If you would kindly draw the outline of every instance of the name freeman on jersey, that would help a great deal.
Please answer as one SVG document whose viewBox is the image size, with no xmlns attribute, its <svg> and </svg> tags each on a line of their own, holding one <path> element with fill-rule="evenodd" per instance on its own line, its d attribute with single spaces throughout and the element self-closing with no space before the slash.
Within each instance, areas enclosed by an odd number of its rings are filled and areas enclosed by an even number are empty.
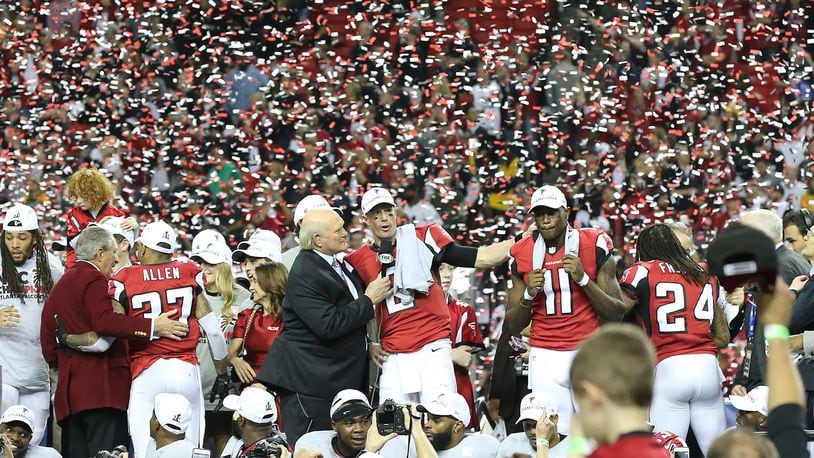
<svg viewBox="0 0 814 458">
<path fill-rule="evenodd" d="M 177 279 L 181 279 L 180 270 L 178 267 L 157 267 L 155 268 L 147 268 L 143 270 L 143 279 L 145 282 L 150 281 L 155 281 Z"/>
</svg>

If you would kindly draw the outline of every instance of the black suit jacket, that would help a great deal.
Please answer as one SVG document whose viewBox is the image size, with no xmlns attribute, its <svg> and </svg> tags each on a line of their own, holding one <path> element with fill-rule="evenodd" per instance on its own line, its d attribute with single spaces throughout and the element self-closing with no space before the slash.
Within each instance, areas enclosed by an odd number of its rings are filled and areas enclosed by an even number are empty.
<svg viewBox="0 0 814 458">
<path fill-rule="evenodd" d="M 257 377 L 259 381 L 276 388 L 330 400 L 341 390 L 351 388 L 367 393 L 367 371 L 368 367 L 366 325 L 374 316 L 373 304 L 364 293 L 363 283 L 356 274 L 345 269 L 345 273 L 357 287 L 358 299 L 354 300 L 346 284 L 326 261 L 315 252 L 303 250 L 296 258 L 289 274 L 286 296 L 283 303 L 284 328 L 273 344 Z"/>
</svg>

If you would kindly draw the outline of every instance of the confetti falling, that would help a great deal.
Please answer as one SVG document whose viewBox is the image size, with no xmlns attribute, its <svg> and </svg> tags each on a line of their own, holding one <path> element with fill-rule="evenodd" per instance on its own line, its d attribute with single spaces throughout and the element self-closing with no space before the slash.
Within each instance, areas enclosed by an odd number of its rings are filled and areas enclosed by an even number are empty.
<svg viewBox="0 0 814 458">
<path fill-rule="evenodd" d="M 290 234 L 292 209 L 302 196 L 319 191 L 343 209 L 352 227 L 361 224 L 353 213 L 364 190 L 372 184 L 387 184 L 401 196 L 408 218 L 439 219 L 462 244 L 482 243 L 510 236 L 525 222 L 524 206 L 534 188 L 546 182 L 563 186 L 572 200 L 574 225 L 603 227 L 613 238 L 621 257 L 628 259 L 637 231 L 646 224 L 680 219 L 690 224 L 701 248 L 729 221 L 748 208 L 796 209 L 814 206 L 813 28 L 814 6 L 798 0 L 644 1 L 599 2 L 539 0 L 356 1 L 27 0 L 0 5 L 0 117 L 2 121 L 0 202 L 23 201 L 37 207 L 53 239 L 66 232 L 61 217 L 70 204 L 63 199 L 65 178 L 83 165 L 93 164 L 108 174 L 118 189 L 117 204 L 145 221 L 157 216 L 170 220 L 187 240 L 203 228 L 216 227 L 237 241 L 254 227 Z"/>
</svg>

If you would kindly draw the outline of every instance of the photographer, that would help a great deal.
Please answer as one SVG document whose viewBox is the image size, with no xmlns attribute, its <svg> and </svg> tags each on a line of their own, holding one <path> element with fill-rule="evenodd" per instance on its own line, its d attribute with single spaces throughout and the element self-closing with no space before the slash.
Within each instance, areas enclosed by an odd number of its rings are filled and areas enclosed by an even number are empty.
<svg viewBox="0 0 814 458">
<path fill-rule="evenodd" d="M 308 451 L 309 456 L 320 456 L 327 458 L 357 457 L 364 451 L 369 428 L 371 426 L 373 410 L 364 394 L 357 390 L 347 389 L 339 392 L 332 401 L 330 412 L 332 430 L 310 432 L 300 437 L 295 446 L 295 456 L 302 450 Z"/>
<path fill-rule="evenodd" d="M 236 412 L 236 422 L 242 433 L 243 446 L 238 454 L 232 456 L 236 458 L 274 457 L 279 458 L 289 456 L 286 442 L 277 435 L 274 426 L 277 416 L 274 397 L 264 389 L 251 386 L 244 389 L 240 395 L 229 395 L 224 400 L 224 406 Z"/>
<path fill-rule="evenodd" d="M 0 457 L 5 458 L 48 458 L 59 457 L 61 456 L 55 449 L 30 444 L 36 420 L 34 411 L 24 405 L 13 405 L 6 410 L 0 418 Z"/>
<path fill-rule="evenodd" d="M 154 441 L 148 445 L 147 457 L 151 458 L 168 457 L 166 458 L 191 456 L 195 446 L 185 438 L 192 416 L 191 405 L 183 395 L 170 393 L 161 393 L 155 397 L 153 414 L 150 420 L 150 436 Z"/>
<path fill-rule="evenodd" d="M 421 436 L 425 436 L 439 457 L 455 458 L 460 457 L 483 458 L 495 458 L 500 443 L 493 436 L 477 433 L 465 434 L 466 426 L 470 420 L 470 415 L 468 405 L 465 399 L 458 393 L 443 393 L 427 404 L 416 406 L 417 411 L 428 414 Z M 388 456 L 406 456 L 407 442 L 406 437 L 399 437 L 392 441 L 393 445 L 388 447 Z M 419 446 L 422 442 L 413 434 L 418 452 L 417 456 L 411 447 L 409 456 L 424 457 Z M 419 422 L 414 421 L 413 425 Z"/>
</svg>

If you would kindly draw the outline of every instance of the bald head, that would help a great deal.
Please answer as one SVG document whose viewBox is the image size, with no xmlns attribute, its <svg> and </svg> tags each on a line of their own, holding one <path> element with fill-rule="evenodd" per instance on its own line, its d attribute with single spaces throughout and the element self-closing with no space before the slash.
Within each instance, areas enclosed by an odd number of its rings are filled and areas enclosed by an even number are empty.
<svg viewBox="0 0 814 458">
<path fill-rule="evenodd" d="M 345 251 L 348 246 L 347 232 L 344 228 L 344 222 L 340 216 L 332 209 L 328 208 L 317 208 L 309 211 L 302 220 L 300 232 L 300 245 L 303 250 L 314 250 L 319 251 L 325 254 L 332 255 Z"/>
</svg>

